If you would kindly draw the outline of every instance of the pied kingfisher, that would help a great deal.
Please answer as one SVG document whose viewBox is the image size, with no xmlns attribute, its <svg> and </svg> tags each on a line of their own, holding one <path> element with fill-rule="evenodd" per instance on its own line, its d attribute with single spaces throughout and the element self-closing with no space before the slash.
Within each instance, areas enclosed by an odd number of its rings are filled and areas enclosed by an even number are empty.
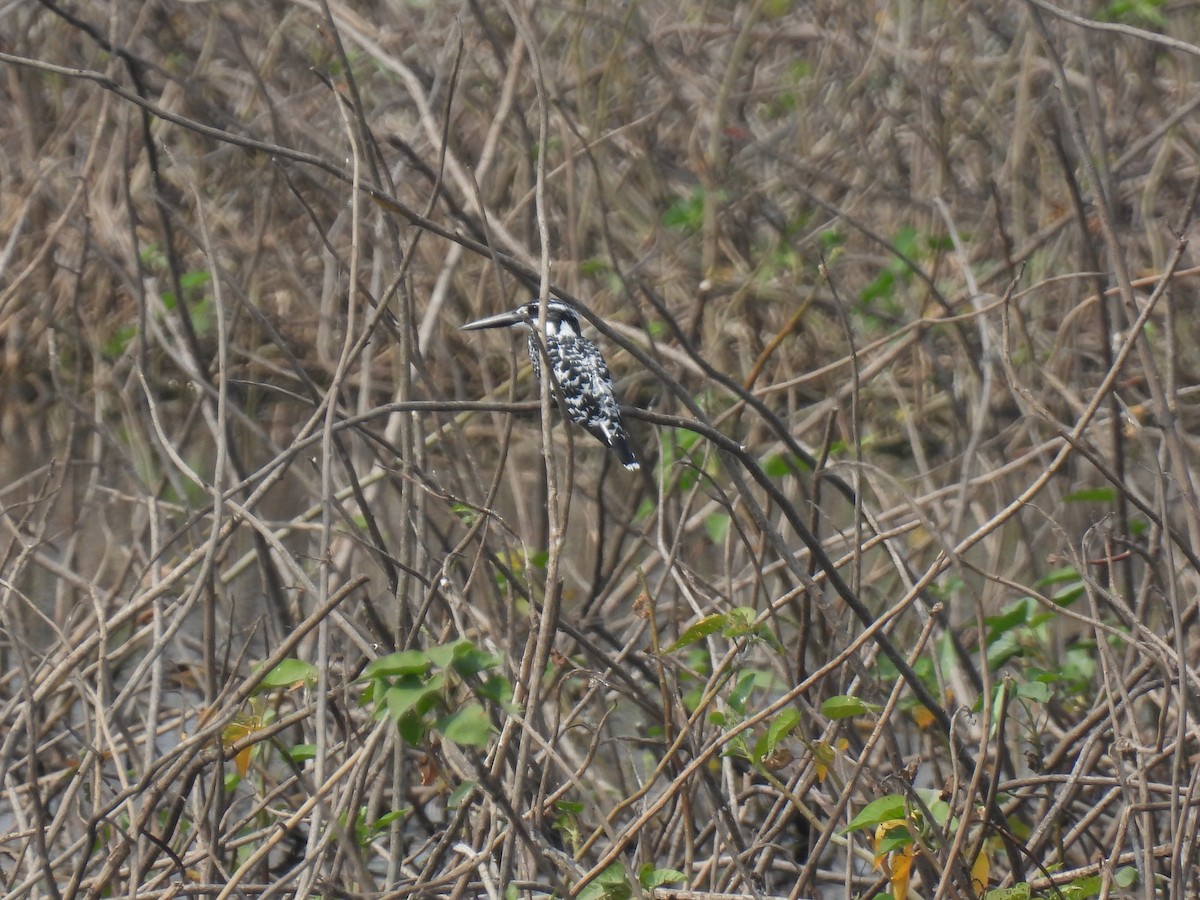
<svg viewBox="0 0 1200 900">
<path fill-rule="evenodd" d="M 615 452 L 626 469 L 635 470 L 641 468 L 629 442 L 614 393 L 610 372 L 598 348 L 581 333 L 577 311 L 571 304 L 552 296 L 547 300 L 545 346 L 566 411 L 570 418 Z M 536 298 L 514 310 L 461 325 L 462 331 L 519 325 L 529 330 L 529 353 L 535 378 L 541 379 L 541 356 L 536 334 L 540 303 Z"/>
</svg>

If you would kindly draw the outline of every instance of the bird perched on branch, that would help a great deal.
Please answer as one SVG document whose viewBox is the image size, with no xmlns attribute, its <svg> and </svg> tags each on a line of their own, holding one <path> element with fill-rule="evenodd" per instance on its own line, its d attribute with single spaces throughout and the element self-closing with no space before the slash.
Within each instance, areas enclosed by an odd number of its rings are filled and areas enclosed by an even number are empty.
<svg viewBox="0 0 1200 900">
<path fill-rule="evenodd" d="M 614 393 L 610 372 L 597 346 L 582 335 L 577 311 L 571 304 L 552 296 L 547 301 L 545 334 L 541 335 L 563 405 L 570 418 L 615 452 L 626 469 L 636 470 L 641 467 L 631 448 Z M 465 330 L 521 326 L 529 331 L 529 353 L 535 377 L 541 378 L 542 360 L 537 331 L 540 304 L 536 298 L 514 310 L 474 321 L 460 327 Z"/>
</svg>

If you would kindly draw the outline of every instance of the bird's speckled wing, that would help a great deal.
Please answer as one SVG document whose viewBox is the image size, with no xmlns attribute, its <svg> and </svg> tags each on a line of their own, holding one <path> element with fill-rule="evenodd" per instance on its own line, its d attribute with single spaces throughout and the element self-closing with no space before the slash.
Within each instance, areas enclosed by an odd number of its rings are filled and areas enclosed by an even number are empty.
<svg viewBox="0 0 1200 900">
<path fill-rule="evenodd" d="M 573 333 L 559 334 L 558 339 L 549 343 L 547 353 L 553 365 L 556 380 L 561 387 L 561 396 L 569 417 L 603 443 L 617 452 L 622 464 L 631 469 L 639 466 L 630 447 L 614 392 L 611 375 L 599 349 L 588 339 Z M 540 362 L 536 344 L 531 340 L 531 356 L 536 374 L 540 377 Z"/>
</svg>

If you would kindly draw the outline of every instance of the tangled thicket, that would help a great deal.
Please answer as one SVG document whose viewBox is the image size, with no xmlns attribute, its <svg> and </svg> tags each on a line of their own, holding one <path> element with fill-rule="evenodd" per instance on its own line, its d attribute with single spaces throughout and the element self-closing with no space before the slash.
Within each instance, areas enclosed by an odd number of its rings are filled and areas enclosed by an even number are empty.
<svg viewBox="0 0 1200 900">
<path fill-rule="evenodd" d="M 0 7 L 0 773 L 0 876 L 6 897 L 663 895 L 972 897 L 1193 896 L 1200 890 L 1196 606 L 1200 588 L 1200 509 L 1193 432 L 1200 357 L 1192 226 L 1200 168 L 1200 24 L 1189 4 L 966 0 L 954 3 L 755 0 L 741 5 L 343 2 L 185 3 L 27 0 Z M 577 300 L 610 361 L 644 470 L 628 474 L 535 385 L 520 341 L 456 326 L 536 296 L 545 276 L 559 295 Z"/>
</svg>

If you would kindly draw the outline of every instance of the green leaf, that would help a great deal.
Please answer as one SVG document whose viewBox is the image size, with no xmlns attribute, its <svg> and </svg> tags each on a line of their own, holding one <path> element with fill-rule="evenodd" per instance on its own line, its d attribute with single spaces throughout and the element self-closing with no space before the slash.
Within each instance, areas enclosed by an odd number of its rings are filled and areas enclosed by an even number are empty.
<svg viewBox="0 0 1200 900">
<path fill-rule="evenodd" d="M 688 879 L 684 873 L 673 869 L 655 869 L 652 864 L 647 863 L 640 868 L 638 878 L 641 885 L 645 890 L 650 891 L 665 884 L 677 882 L 684 882 Z"/>
<path fill-rule="evenodd" d="M 472 507 L 462 503 L 455 503 L 451 505 L 451 510 L 459 519 L 464 524 L 468 526 L 472 525 L 478 519 L 478 511 Z"/>
<path fill-rule="evenodd" d="M 429 657 L 425 652 L 417 650 L 408 650 L 393 653 L 379 658 L 368 664 L 363 673 L 362 679 L 371 679 L 404 675 L 421 675 L 427 672 L 431 665 Z"/>
<path fill-rule="evenodd" d="M 471 701 L 458 710 L 438 720 L 437 726 L 445 739 L 457 744 L 486 748 L 491 732 L 491 721 L 481 704 Z"/>
<path fill-rule="evenodd" d="M 398 721 L 411 711 L 421 715 L 429 711 L 436 702 L 445 680 L 440 675 L 425 681 L 413 676 L 406 676 L 386 691 L 383 699 L 389 715 L 394 721 Z"/>
<path fill-rule="evenodd" d="M 316 757 L 316 744 L 298 744 L 291 747 L 287 750 L 288 757 L 295 763 L 303 763 Z"/>
<path fill-rule="evenodd" d="M 603 872 L 597 877 L 596 881 L 605 884 L 628 884 L 628 875 L 623 864 L 619 862 L 614 862 Z"/>
<path fill-rule="evenodd" d="M 747 672 L 740 675 L 734 689 L 731 693 L 728 700 L 730 707 L 740 714 L 745 715 L 745 702 L 754 690 L 757 682 L 757 678 L 754 672 Z"/>
<path fill-rule="evenodd" d="M 701 437 L 695 430 L 671 427 L 662 429 L 664 449 L 672 451 L 676 459 L 687 458 L 693 449 L 700 449 L 696 446 L 700 443 Z M 702 398 L 694 398 L 699 402 Z"/>
<path fill-rule="evenodd" d="M 679 649 L 720 631 L 726 626 L 728 619 L 725 614 L 717 613 L 708 616 L 688 627 L 678 639 L 667 648 L 666 652 L 673 652 Z"/>
<path fill-rule="evenodd" d="M 989 642 L 986 656 L 989 670 L 996 671 L 1007 661 L 1024 653 L 1024 649 L 1019 640 L 1010 633 L 993 642 Z"/>
<path fill-rule="evenodd" d="M 920 255 L 920 233 L 914 226 L 903 226 L 896 234 L 893 240 L 895 248 L 910 259 L 914 259 Z M 893 260 L 893 264 L 897 265 L 901 271 L 906 271 L 905 264 L 898 260 Z"/>
<path fill-rule="evenodd" d="M 906 812 L 906 804 L 904 796 L 899 794 L 891 794 L 874 800 L 861 810 L 847 826 L 842 833 L 847 834 L 854 831 L 875 827 L 882 823 L 905 818 Z"/>
<path fill-rule="evenodd" d="M 465 638 L 457 641 L 428 648 L 427 653 L 433 664 L 440 668 L 446 668 L 452 665 L 458 656 L 468 654 L 475 649 L 474 644 Z"/>
<path fill-rule="evenodd" d="M 1134 867 L 1123 867 L 1114 872 L 1114 881 L 1122 888 L 1128 888 L 1133 886 L 1138 880 L 1138 870 Z"/>
<path fill-rule="evenodd" d="M 752 751 L 746 739 L 745 733 L 734 736 L 727 745 L 723 755 L 732 758 L 739 758 L 756 762 L 760 761 L 763 755 L 761 747 L 756 752 Z M 763 738 L 760 738 L 760 744 Z"/>
<path fill-rule="evenodd" d="M 1116 500 L 1116 491 L 1111 487 L 1099 487 L 1101 488 L 1085 489 L 1073 492 L 1064 497 L 1064 502 L 1072 503 L 1085 502 L 1097 502 L 1110 503 Z"/>
<path fill-rule="evenodd" d="M 612 884 L 599 885 L 599 894 L 590 893 L 586 890 L 578 895 L 581 898 L 588 898 L 588 900 L 594 900 L 594 898 L 601 898 L 601 900 L 628 900 L 633 894 L 632 887 L 626 883 Z"/>
<path fill-rule="evenodd" d="M 379 817 L 371 826 L 372 830 L 376 832 L 380 832 L 385 830 L 390 826 L 392 822 L 402 819 L 412 812 L 412 807 L 406 807 L 402 809 L 390 811 Z"/>
<path fill-rule="evenodd" d="M 588 259 L 582 260 L 579 265 L 579 271 L 581 275 L 588 276 L 598 274 L 604 274 L 612 270 L 607 260 L 593 257 Z"/>
<path fill-rule="evenodd" d="M 772 720 L 767 735 L 766 754 L 770 754 L 781 740 L 792 732 L 799 723 L 801 714 L 792 707 L 785 707 Z"/>
<path fill-rule="evenodd" d="M 989 629 L 986 643 L 991 644 L 1000 636 L 1017 627 L 1028 623 L 1031 613 L 1037 609 L 1035 603 L 1032 598 L 1024 597 L 1006 607 L 999 615 L 985 618 L 985 623 Z"/>
<path fill-rule="evenodd" d="M 869 284 L 860 292 L 860 298 L 864 304 L 869 304 L 878 299 L 890 295 L 895 281 L 895 275 L 890 271 L 884 270 Z"/>
<path fill-rule="evenodd" d="M 180 285 L 186 290 L 192 290 L 202 287 L 211 281 L 211 274 L 206 270 L 197 270 L 184 273 L 180 276 Z"/>
<path fill-rule="evenodd" d="M 411 746 L 419 746 L 425 735 L 425 720 L 423 716 L 415 712 L 410 712 L 397 720 L 398 731 L 403 741 Z"/>
<path fill-rule="evenodd" d="M 1076 582 L 1065 587 L 1053 595 L 1051 599 L 1059 606 L 1063 607 L 1067 607 L 1084 594 L 1085 590 L 1085 586 L 1080 582 Z"/>
<path fill-rule="evenodd" d="M 773 478 L 777 478 L 810 471 L 810 466 L 806 461 L 792 454 L 778 453 L 768 458 L 763 465 L 764 473 Z"/>
<path fill-rule="evenodd" d="M 118 328 L 103 345 L 102 352 L 106 359 L 115 360 L 125 353 L 130 343 L 137 334 L 138 330 L 136 324 L 129 324 Z"/>
<path fill-rule="evenodd" d="M 139 254 L 140 261 L 148 268 L 158 271 L 166 270 L 167 265 L 166 257 L 162 250 L 161 245 L 157 242 L 153 242 L 144 245 Z"/>
<path fill-rule="evenodd" d="M 1166 0 L 1113 0 L 1099 11 L 1098 18 L 1103 21 L 1118 22 L 1125 21 L 1134 24 L 1146 25 L 1152 28 L 1166 29 L 1168 22 L 1166 18 L 1160 11 Z"/>
<path fill-rule="evenodd" d="M 1046 703 L 1051 699 L 1052 695 L 1049 685 L 1044 682 L 1037 681 L 1019 683 L 1016 687 L 1016 693 L 1018 697 L 1040 703 Z"/>
<path fill-rule="evenodd" d="M 829 698 L 823 702 L 821 708 L 822 714 L 833 720 L 838 720 L 875 712 L 882 708 L 876 704 L 871 704 L 857 697 L 850 695 L 840 695 Z"/>
<path fill-rule="evenodd" d="M 1058 568 L 1052 571 L 1035 582 L 1036 587 L 1043 588 L 1048 586 L 1065 582 L 1077 582 L 1081 579 L 1078 570 L 1072 566 Z"/>
<path fill-rule="evenodd" d="M 827 254 L 832 249 L 842 246 L 845 242 L 845 235 L 839 230 L 835 228 L 832 228 L 821 231 L 818 237 L 820 244 Z"/>
<path fill-rule="evenodd" d="M 317 669 L 311 664 L 295 658 L 286 658 L 265 675 L 255 690 L 257 691 L 278 688 L 289 688 L 301 683 L 311 686 L 316 683 L 318 675 Z"/>
<path fill-rule="evenodd" d="M 948 802 L 942 798 L 942 792 L 931 788 L 922 788 L 915 791 L 936 823 L 943 826 L 949 822 L 951 810 Z"/>
<path fill-rule="evenodd" d="M 450 795 L 447 801 L 447 807 L 451 809 L 457 809 L 468 795 L 473 792 L 477 784 L 476 780 L 468 780 L 459 785 Z"/>
<path fill-rule="evenodd" d="M 1005 888 L 995 888 L 984 893 L 982 900 L 1030 900 L 1031 894 L 1031 890 L 1028 883 L 1022 882 L 1011 887 Z"/>
<path fill-rule="evenodd" d="M 634 516 L 634 522 L 641 522 L 650 518 L 657 508 L 657 504 L 655 498 L 647 497 L 642 500 Z"/>
<path fill-rule="evenodd" d="M 704 523 L 705 528 L 711 542 L 718 545 L 723 543 L 727 534 L 730 524 L 731 518 L 728 514 L 722 513 L 715 513 L 705 517 Z"/>
<path fill-rule="evenodd" d="M 704 223 L 705 189 L 701 186 L 697 186 L 690 196 L 677 198 L 663 214 L 662 218 L 664 225 L 688 233 L 698 232 Z"/>
<path fill-rule="evenodd" d="M 502 706 L 508 705 L 513 696 L 513 688 L 509 679 L 503 676 L 492 676 L 482 682 L 475 690 L 476 695 Z"/>
<path fill-rule="evenodd" d="M 496 667 L 502 660 L 498 656 L 476 648 L 471 647 L 468 651 L 456 654 L 451 665 L 455 671 L 464 676 L 477 674 Z"/>
<path fill-rule="evenodd" d="M 743 606 L 737 607 L 730 611 L 727 617 L 728 623 L 723 630 L 724 637 L 735 638 L 756 632 L 759 627 L 757 623 L 757 612 L 752 608 Z"/>
<path fill-rule="evenodd" d="M 594 880 L 579 892 L 577 896 L 580 900 L 625 900 L 632 896 L 632 889 L 623 865 L 618 862 L 611 865 Z"/>
<path fill-rule="evenodd" d="M 907 826 L 903 824 L 898 824 L 886 829 L 882 838 L 875 844 L 874 851 L 876 857 L 910 846 L 913 842 L 913 837 Z"/>
<path fill-rule="evenodd" d="M 473 642 L 467 639 L 462 639 L 451 643 L 428 648 L 426 655 L 437 668 L 452 668 L 461 675 L 473 675 L 498 666 L 502 661 L 501 657 L 479 649 Z"/>
<path fill-rule="evenodd" d="M 1099 893 L 1102 888 L 1102 877 L 1096 876 L 1082 877 L 1060 887 L 1061 895 L 1071 900 L 1084 900 Z"/>
</svg>

